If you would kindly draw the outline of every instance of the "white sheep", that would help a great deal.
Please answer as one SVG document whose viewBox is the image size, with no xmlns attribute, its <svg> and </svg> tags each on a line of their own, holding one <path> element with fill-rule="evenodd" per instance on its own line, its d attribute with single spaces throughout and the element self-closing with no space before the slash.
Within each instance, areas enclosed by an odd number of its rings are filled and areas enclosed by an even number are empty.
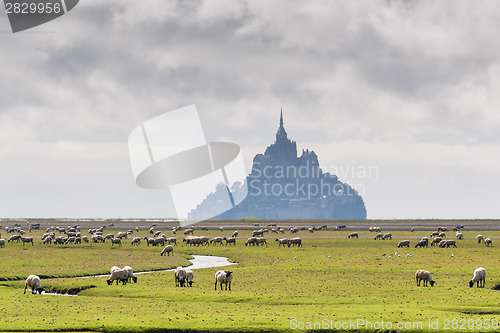
<svg viewBox="0 0 500 333">
<path fill-rule="evenodd" d="M 132 240 L 131 245 L 140 245 L 141 239 L 141 237 L 134 237 Z"/>
<path fill-rule="evenodd" d="M 479 242 L 480 244 L 483 239 L 483 236 L 481 235 L 477 235 L 476 238 L 478 240 L 478 244 Z"/>
<path fill-rule="evenodd" d="M 420 286 L 420 282 L 423 281 L 424 281 L 424 286 L 427 286 L 428 281 L 431 285 L 432 288 L 436 283 L 432 278 L 430 272 L 423 270 L 417 270 L 415 274 L 416 282 L 417 282 L 417 286 Z"/>
<path fill-rule="evenodd" d="M 113 270 L 110 277 L 107 281 L 107 284 L 110 285 L 116 280 L 116 281 L 117 286 L 120 280 L 125 286 L 128 280 L 128 272 L 122 269 L 118 269 L 120 268 Z M 115 266 L 112 268 L 113 269 Z"/>
<path fill-rule="evenodd" d="M 484 241 L 485 246 L 490 246 L 492 245 L 492 241 L 491 238 L 487 237 L 489 238 L 485 238 Z"/>
<path fill-rule="evenodd" d="M 401 247 L 408 247 L 408 249 L 410 245 L 410 241 L 408 240 L 402 240 L 404 241 L 400 241 L 397 246 L 398 248 Z"/>
<path fill-rule="evenodd" d="M 5 239 L 0 239 L 0 247 L 5 247 Z"/>
<path fill-rule="evenodd" d="M 169 257 L 170 253 L 174 254 L 173 253 L 173 246 L 171 245 L 167 245 L 167 247 L 166 245 L 162 251 L 161 251 L 160 255 L 163 256 L 166 252 Z"/>
<path fill-rule="evenodd" d="M 238 233 L 239 235 L 238 231 L 234 231 L 231 237 L 234 238 L 238 237 Z"/>
<path fill-rule="evenodd" d="M 134 275 L 133 270 L 130 266 L 126 266 L 122 269 L 125 270 L 127 273 L 128 282 L 134 281 L 132 282 L 137 283 L 137 277 Z"/>
<path fill-rule="evenodd" d="M 383 239 L 383 234 L 382 233 L 378 233 L 374 238 L 375 240 L 379 239 Z"/>
<path fill-rule="evenodd" d="M 194 272 L 191 270 L 187 269 L 185 270 L 186 274 L 186 278 L 187 286 L 188 284 L 191 288 L 192 286 L 194 276 Z"/>
<path fill-rule="evenodd" d="M 121 238 L 113 238 L 111 239 L 112 245 L 113 246 L 114 244 L 118 244 L 120 246 L 122 245 L 121 240 Z"/>
<path fill-rule="evenodd" d="M 477 285 L 478 289 L 480 287 L 484 288 L 485 281 L 486 277 L 486 272 L 485 268 L 481 267 L 478 268 L 474 270 L 473 278 L 469 282 L 469 286 L 472 288 L 477 281 Z"/>
<path fill-rule="evenodd" d="M 463 235 L 463 234 L 457 231 L 456 233 L 456 237 L 461 240 L 461 238 L 462 240 L 464 236 Z"/>
<path fill-rule="evenodd" d="M 229 286 L 229 291 L 231 291 L 231 282 L 233 278 L 233 275 L 231 271 L 224 271 L 220 270 L 216 272 L 215 277 L 215 290 L 217 290 L 217 283 L 219 282 L 221 290 L 223 290 L 222 286 L 223 282 L 227 288 L 224 290 L 228 290 L 228 284 Z"/>
<path fill-rule="evenodd" d="M 184 287 L 186 279 L 186 272 L 184 268 L 182 267 L 177 267 L 175 271 L 174 270 L 174 274 L 176 285 L 176 287 Z"/>
<path fill-rule="evenodd" d="M 32 294 L 36 294 L 37 291 L 39 295 L 40 294 L 45 290 L 42 288 L 41 287 L 41 281 L 38 275 L 29 275 L 27 279 L 26 278 L 26 282 L 24 290 L 24 295 L 26 292 L 27 287 L 30 287 L 32 291 Z"/>
<path fill-rule="evenodd" d="M 353 232 L 349 234 L 348 237 L 349 238 L 359 238 L 358 234 L 357 232 Z"/>
<path fill-rule="evenodd" d="M 301 238 L 299 237 L 293 237 L 295 238 L 291 238 L 288 245 L 289 248 L 292 244 L 295 248 L 295 245 L 297 245 L 297 247 L 302 247 L 302 245 Z"/>
</svg>

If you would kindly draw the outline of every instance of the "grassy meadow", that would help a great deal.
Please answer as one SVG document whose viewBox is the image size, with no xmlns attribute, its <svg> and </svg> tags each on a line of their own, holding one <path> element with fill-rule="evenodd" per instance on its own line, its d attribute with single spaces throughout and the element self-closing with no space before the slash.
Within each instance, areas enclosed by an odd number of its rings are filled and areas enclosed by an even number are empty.
<svg viewBox="0 0 500 333">
<path fill-rule="evenodd" d="M 500 332 L 494 321 L 500 322 L 500 291 L 492 289 L 500 283 L 500 231 L 482 231 L 483 236 L 493 238 L 493 247 L 486 247 L 475 240 L 478 231 L 462 231 L 466 239 L 457 241 L 458 248 L 413 248 L 419 238 L 430 235 L 430 231 L 393 231 L 393 240 L 374 240 L 375 233 L 359 231 L 360 239 L 346 239 L 350 231 L 316 231 L 313 235 L 305 230 L 292 235 L 288 232 L 282 235 L 267 233 L 268 247 L 246 247 L 244 243 L 252 230 L 241 230 L 235 247 L 215 246 L 193 247 L 182 245 L 183 231 L 177 233 L 178 245 L 174 247 L 174 256 L 160 257 L 161 247 L 146 246 L 143 241 L 140 246 L 132 246 L 129 239 L 120 247 L 109 244 L 45 245 L 37 238 L 34 246 L 8 243 L 0 252 L 0 331 L 54 331 L 153 332 L 167 330 L 230 331 L 301 331 L 305 329 L 331 329 L 339 331 L 470 332 Z M 109 274 L 110 266 L 132 266 L 135 271 L 167 269 L 187 264 L 191 254 L 225 256 L 237 264 L 222 269 L 235 272 L 231 291 L 214 291 L 214 274 L 219 268 L 196 269 L 193 287 L 175 288 L 173 272 L 157 272 L 138 275 L 138 283 L 107 286 L 106 277 L 81 277 L 85 275 Z M 51 292 L 80 291 L 77 296 L 41 295 L 23 294 L 24 280 L 29 273 L 42 276 L 42 287 Z M 481 265 L 488 271 L 485 289 L 467 286 L 474 269 Z M 414 276 L 416 269 L 429 270 L 437 284 L 433 287 L 417 287 Z M 279 248 L 274 238 L 301 236 L 303 248 Z M 195 235 L 230 236 L 234 230 L 228 227 L 224 230 L 195 231 Z M 398 249 L 395 245 L 404 238 L 411 241 L 411 248 Z M 150 236 L 145 229 L 132 236 Z M 40 238 L 44 231 L 35 231 L 31 235 Z M 448 231 L 448 238 L 454 238 L 454 232 Z M 169 238 L 173 232 L 164 230 Z"/>
</svg>

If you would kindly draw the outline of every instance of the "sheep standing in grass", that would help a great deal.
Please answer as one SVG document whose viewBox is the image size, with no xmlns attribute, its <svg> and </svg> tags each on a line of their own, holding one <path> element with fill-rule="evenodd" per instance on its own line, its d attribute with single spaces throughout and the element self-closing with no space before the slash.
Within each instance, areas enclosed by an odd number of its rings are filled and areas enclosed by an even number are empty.
<svg viewBox="0 0 500 333">
<path fill-rule="evenodd" d="M 128 272 L 122 269 L 120 269 L 115 266 L 113 266 L 111 275 L 109 279 L 107 280 L 107 284 L 110 285 L 116 280 L 116 281 L 117 286 L 120 281 L 121 281 L 125 286 L 128 280 Z"/>
<path fill-rule="evenodd" d="M 353 232 L 349 234 L 348 237 L 349 238 L 359 238 L 358 234 L 357 232 Z"/>
<path fill-rule="evenodd" d="M 422 281 L 424 282 L 423 285 L 427 287 L 428 281 L 431 285 L 432 288 L 436 282 L 432 279 L 430 272 L 423 270 L 417 270 L 415 274 L 416 282 L 417 282 L 417 286 L 420 286 L 420 282 Z"/>
<path fill-rule="evenodd" d="M 132 240 L 131 245 L 140 245 L 141 239 L 141 237 L 134 237 Z"/>
<path fill-rule="evenodd" d="M 478 244 L 479 242 L 480 244 L 483 239 L 483 236 L 481 235 L 477 235 L 476 238 L 478 240 Z"/>
<path fill-rule="evenodd" d="M 239 235 L 238 231 L 234 231 L 231 237 L 234 238 L 238 237 L 238 233 Z"/>
<path fill-rule="evenodd" d="M 174 272 L 175 281 L 176 283 L 176 287 L 184 287 L 186 280 L 186 273 L 185 269 L 181 267 L 177 267 L 177 268 Z"/>
<path fill-rule="evenodd" d="M 282 239 L 277 239 L 274 241 L 278 242 L 279 245 L 278 245 L 280 248 L 281 244 L 284 248 L 286 244 L 289 248 L 290 240 L 291 239 L 285 238 Z"/>
<path fill-rule="evenodd" d="M 112 246 L 116 244 L 120 246 L 122 245 L 121 240 L 121 238 L 113 238 L 111 239 L 112 245 Z"/>
<path fill-rule="evenodd" d="M 37 291 L 39 295 L 40 294 L 45 290 L 42 288 L 41 287 L 41 282 L 40 278 L 36 275 L 29 275 L 27 279 L 26 278 L 26 282 L 24 290 L 24 295 L 26 292 L 27 287 L 30 287 L 32 292 L 32 294 L 36 294 Z"/>
<path fill-rule="evenodd" d="M 132 282 L 137 283 L 137 277 L 134 275 L 133 270 L 130 266 L 126 266 L 122 269 L 125 270 L 127 272 L 127 276 L 128 282 L 134 281 Z"/>
<path fill-rule="evenodd" d="M 456 236 L 459 240 L 463 239 L 463 234 L 459 232 L 456 232 Z"/>
<path fill-rule="evenodd" d="M 236 245 L 236 238 L 232 237 L 228 238 L 225 237 L 222 239 L 226 241 L 226 245 L 225 243 L 226 247 L 228 244 Z"/>
<path fill-rule="evenodd" d="M 388 239 L 392 240 L 392 235 L 391 233 L 387 233 L 383 235 L 382 239 L 384 240 Z"/>
<path fill-rule="evenodd" d="M 216 272 L 215 277 L 215 290 L 217 290 L 217 283 L 221 284 L 220 285 L 221 290 L 223 290 L 222 286 L 223 282 L 227 288 L 224 290 L 228 290 L 228 284 L 229 286 L 229 291 L 231 291 L 231 282 L 233 278 L 233 275 L 231 271 L 224 271 L 220 270 Z"/>
<path fill-rule="evenodd" d="M 473 278 L 469 282 L 469 286 L 472 287 L 473 287 L 475 283 L 477 283 L 477 287 L 480 288 L 484 288 L 485 281 L 486 277 L 486 272 L 485 268 L 481 267 L 478 268 L 474 270 Z"/>
<path fill-rule="evenodd" d="M 383 238 L 383 234 L 382 233 L 378 233 L 374 238 L 376 240 L 380 239 L 381 241 Z"/>
<path fill-rule="evenodd" d="M 439 244 L 442 240 L 442 238 L 438 237 L 437 237 L 433 239 L 431 243 L 431 246 L 438 245 L 439 245 Z"/>
<path fill-rule="evenodd" d="M 160 255 L 163 256 L 166 252 L 169 257 L 170 253 L 174 254 L 173 253 L 173 246 L 171 245 L 167 245 L 167 247 L 166 245 L 162 251 L 161 251 Z"/>
<path fill-rule="evenodd" d="M 408 247 L 409 249 L 410 245 L 410 241 L 408 240 L 402 240 L 404 241 L 400 241 L 397 246 L 398 248 L 401 247 Z"/>
<path fill-rule="evenodd" d="M 485 239 L 484 238 L 484 242 L 485 246 L 492 246 L 492 241 L 489 237 Z"/>
<path fill-rule="evenodd" d="M 297 246 L 298 247 L 302 247 L 302 245 L 301 238 L 299 237 L 293 237 L 295 238 L 291 238 L 289 242 L 288 247 L 290 247 L 292 245 L 294 248 L 296 244 Z"/>
<path fill-rule="evenodd" d="M 5 247 L 5 239 L 0 239 L 0 247 Z"/>
<path fill-rule="evenodd" d="M 192 287 L 193 280 L 194 276 L 194 272 L 191 270 L 187 269 L 185 270 L 186 274 L 186 282 L 189 287 Z"/>
</svg>

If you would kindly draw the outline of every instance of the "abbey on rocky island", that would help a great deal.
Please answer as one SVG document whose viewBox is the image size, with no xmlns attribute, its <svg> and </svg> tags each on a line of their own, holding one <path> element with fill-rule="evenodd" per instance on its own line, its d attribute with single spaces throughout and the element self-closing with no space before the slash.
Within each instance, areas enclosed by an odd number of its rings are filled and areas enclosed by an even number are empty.
<svg viewBox="0 0 500 333">
<path fill-rule="evenodd" d="M 296 142 L 289 139 L 283 123 L 283 115 L 281 111 L 279 127 L 276 136 L 276 141 L 268 147 L 263 154 L 258 154 L 254 157 L 252 169 L 246 180 L 248 191 L 247 197 L 238 205 L 214 218 L 215 219 L 240 219 L 246 217 L 252 217 L 269 220 L 300 219 L 342 219 L 359 220 L 366 219 L 366 209 L 362 197 L 349 185 L 338 180 L 338 176 L 322 171 L 319 165 L 318 157 L 314 151 L 303 150 L 301 155 L 297 157 L 297 149 Z M 227 187 L 222 183 L 216 191 L 207 196 L 198 206 L 189 213 L 188 219 L 194 219 L 213 209 L 223 193 L 227 193 Z M 233 195 L 237 196 L 242 184 L 233 184 L 230 190 Z"/>
</svg>

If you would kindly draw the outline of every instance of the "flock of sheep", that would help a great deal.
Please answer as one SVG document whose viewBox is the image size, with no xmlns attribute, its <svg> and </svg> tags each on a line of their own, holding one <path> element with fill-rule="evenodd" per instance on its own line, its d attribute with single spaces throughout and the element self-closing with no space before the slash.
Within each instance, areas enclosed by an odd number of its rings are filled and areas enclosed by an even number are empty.
<svg viewBox="0 0 500 333">
<path fill-rule="evenodd" d="M 115 234 L 111 233 L 103 235 L 105 227 L 88 230 L 90 237 L 82 235 L 78 226 L 64 228 L 56 227 L 47 228 L 46 232 L 42 237 L 42 244 L 78 244 L 92 242 L 96 243 L 110 241 L 112 245 L 122 246 L 122 240 L 139 231 L 137 228 Z M 457 226 L 454 230 L 456 239 L 446 239 L 447 227 L 438 227 L 438 231 L 432 232 L 429 237 L 423 237 L 415 243 L 415 248 L 421 248 L 435 245 L 441 248 L 457 247 L 457 240 L 464 240 L 464 235 L 460 231 L 463 226 Z M 194 236 L 194 228 L 188 228 L 183 231 L 185 236 L 182 242 L 187 246 L 209 246 L 236 245 L 239 232 L 235 230 L 231 237 L 218 237 Z M 140 245 L 141 241 L 145 241 L 148 246 L 164 246 L 160 256 L 173 254 L 174 248 L 177 243 L 176 237 L 167 237 L 163 232 L 155 230 L 155 226 L 151 226 L 149 232 L 153 237 L 133 237 L 130 245 Z M 113 282 L 125 284 L 132 281 L 138 283 L 131 267 L 126 266 L 122 269 L 113 265 L 110 272 L 111 274 L 107 282 L 110 286 Z M 192 286 L 194 274 L 192 270 L 179 266 L 174 272 L 176 286 L 182 287 L 187 286 Z M 252 232 L 252 236 L 246 240 L 245 246 L 268 246 L 267 241 L 263 234 L 270 232 L 268 229 L 257 229 Z M 21 227 L 7 228 L 8 233 L 16 233 L 8 238 L 7 242 L 21 242 L 34 244 L 33 237 L 27 237 Z M 218 284 L 226 286 L 226 290 L 231 290 L 232 272 L 219 270 L 215 275 L 215 291 Z M 472 278 L 469 283 L 471 288 L 475 283 L 479 287 L 484 287 L 486 276 L 486 271 L 482 266 L 475 270 Z M 302 247 L 302 241 L 300 237 L 291 238 L 275 238 L 278 247 Z M 423 281 L 424 286 L 437 284 L 432 278 L 430 272 L 423 270 L 418 270 L 415 274 L 417 286 Z M 24 293 L 29 286 L 33 293 L 42 293 L 40 278 L 34 275 L 27 277 Z M 380 227 L 370 227 L 368 231 L 376 233 L 374 240 L 392 240 L 392 233 L 382 233 Z M 476 235 L 478 243 L 482 242 L 487 246 L 492 246 L 492 241 L 490 237 L 485 238 L 481 235 Z M 320 227 L 300 228 L 311 233 L 326 228 L 326 226 Z M 397 247 L 410 247 L 410 240 L 403 240 L 398 242 Z M 271 233 L 283 233 L 287 230 L 282 227 L 272 228 Z M 346 237 L 351 238 L 359 238 L 359 232 L 352 232 Z M 289 227 L 288 231 L 293 234 L 300 230 L 296 227 Z M 6 240 L 2 238 L 0 233 L 0 247 L 5 246 Z M 181 228 L 173 226 L 172 231 L 175 235 Z M 56 236 L 55 232 L 59 232 L 62 235 Z M 411 232 L 415 232 L 415 228 L 411 228 Z M 222 226 L 219 231 L 224 231 Z"/>
</svg>

